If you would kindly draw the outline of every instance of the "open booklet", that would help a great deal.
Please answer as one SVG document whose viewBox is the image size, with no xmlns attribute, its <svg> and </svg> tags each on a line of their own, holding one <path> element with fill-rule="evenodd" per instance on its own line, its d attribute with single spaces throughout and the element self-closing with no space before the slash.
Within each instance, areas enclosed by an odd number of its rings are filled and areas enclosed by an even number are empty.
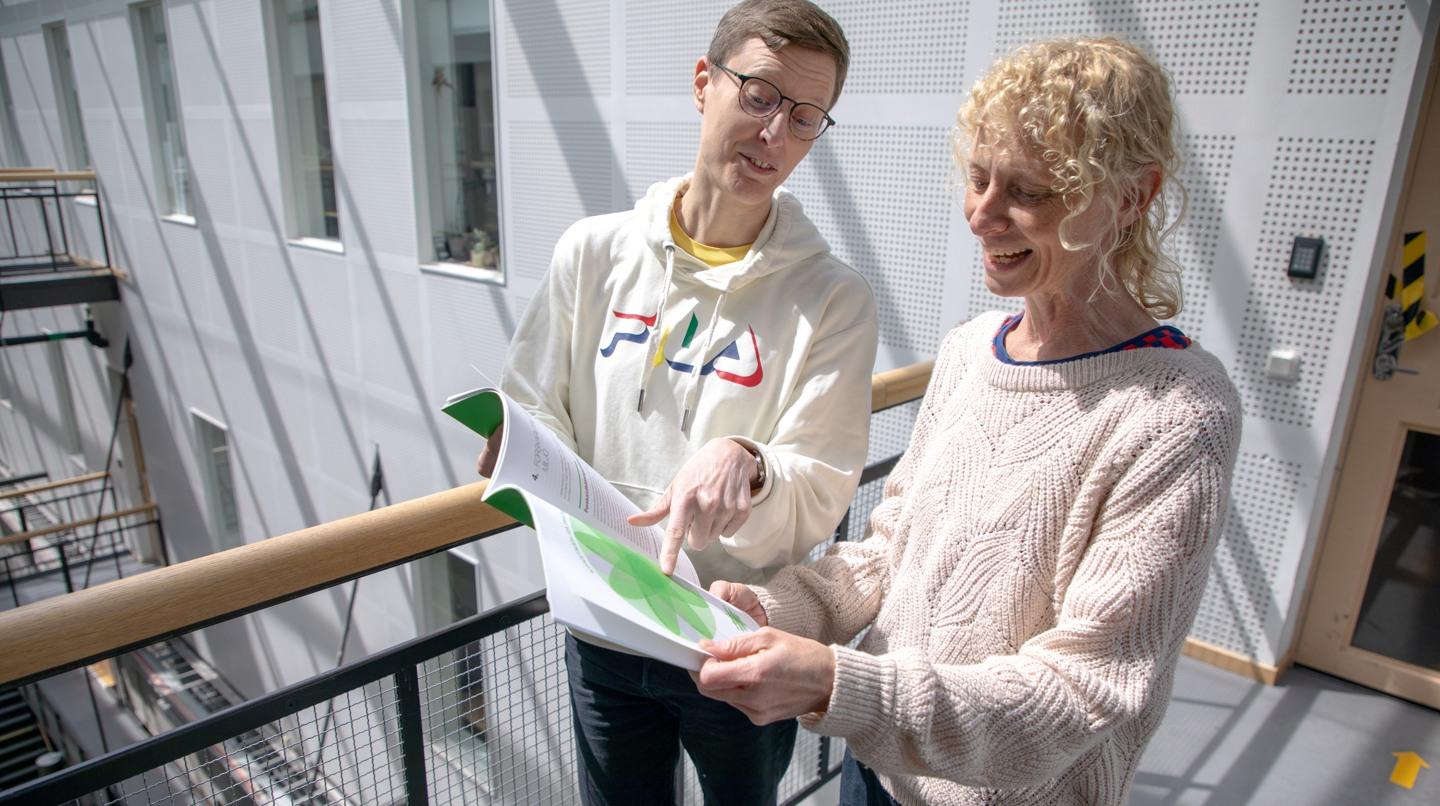
<svg viewBox="0 0 1440 806">
<path fill-rule="evenodd" d="M 660 527 L 632 527 L 626 518 L 641 511 L 556 436 L 496 388 L 482 388 L 449 397 L 442 411 L 486 438 L 503 422 L 502 444 L 484 501 L 536 530 L 553 618 L 580 634 L 692 670 L 698 670 L 707 655 L 698 645 L 700 638 L 722 640 L 758 629 L 758 625 L 745 613 L 702 590 L 691 561 L 681 551 L 673 577 L 661 572 L 657 560 L 664 536 Z"/>
</svg>

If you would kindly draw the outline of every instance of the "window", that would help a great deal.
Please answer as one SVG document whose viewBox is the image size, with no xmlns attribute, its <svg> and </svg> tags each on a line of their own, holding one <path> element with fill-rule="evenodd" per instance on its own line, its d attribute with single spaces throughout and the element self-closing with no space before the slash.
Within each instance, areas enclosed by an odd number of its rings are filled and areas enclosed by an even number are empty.
<svg viewBox="0 0 1440 806">
<path fill-rule="evenodd" d="M 82 120 L 67 33 L 64 23 L 54 23 L 43 28 L 54 84 L 65 149 L 64 160 L 66 169 L 88 169 L 92 164 Z"/>
<path fill-rule="evenodd" d="M 13 408 L 13 373 L 9 359 L 8 351 L 0 350 L 0 404 L 7 408 Z"/>
<path fill-rule="evenodd" d="M 274 0 L 270 5 L 275 57 L 273 83 L 279 106 L 276 111 L 282 172 L 287 197 L 290 234 L 298 238 L 339 239 L 339 229 L 318 4 L 318 0 Z"/>
<path fill-rule="evenodd" d="M 69 381 L 67 364 L 63 350 L 64 343 L 60 341 L 50 341 L 46 343 L 51 373 L 55 385 L 56 399 L 56 415 L 59 423 L 61 446 L 65 453 L 73 457 L 81 454 L 81 439 L 73 392 Z M 49 333 L 49 329 L 42 329 L 43 332 Z"/>
<path fill-rule="evenodd" d="M 431 242 L 435 261 L 463 264 L 478 268 L 500 270 L 496 126 L 491 3 L 466 0 L 419 0 L 418 20 L 423 133 L 418 139 L 425 153 Z"/>
<path fill-rule="evenodd" d="M 163 214 L 189 216 L 192 208 L 188 165 L 178 113 L 178 104 L 163 8 L 159 2 L 139 4 L 132 9 L 132 20 L 141 72 L 143 93 L 149 127 L 152 160 Z"/>
<path fill-rule="evenodd" d="M 13 100 L 3 58 L 3 49 L 0 49 L 0 145 L 5 149 L 0 158 L 3 164 L 16 167 L 27 166 L 29 162 L 23 143 L 19 135 L 15 114 Z"/>
<path fill-rule="evenodd" d="M 227 427 L 192 409 L 199 460 L 212 536 L 216 552 L 239 546 L 243 543 L 234 491 Z"/>
<path fill-rule="evenodd" d="M 483 642 L 475 641 L 456 648 L 433 686 L 430 698 L 441 705 L 437 712 L 446 716 L 433 720 L 430 738 L 454 755 L 463 756 L 477 752 L 476 739 L 483 741 L 488 725 L 485 691 Z M 473 547 L 449 550 L 426 558 L 418 562 L 422 582 L 418 587 L 422 630 L 427 633 L 440 630 L 479 613 L 479 571 L 477 561 L 463 552 Z"/>
</svg>

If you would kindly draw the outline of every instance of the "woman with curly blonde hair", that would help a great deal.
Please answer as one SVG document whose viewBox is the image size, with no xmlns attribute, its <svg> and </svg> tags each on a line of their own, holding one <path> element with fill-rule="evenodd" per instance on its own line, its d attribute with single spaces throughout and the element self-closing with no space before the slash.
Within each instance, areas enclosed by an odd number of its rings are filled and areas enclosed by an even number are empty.
<svg viewBox="0 0 1440 806">
<path fill-rule="evenodd" d="M 1165 73 L 1139 49 L 1115 39 L 1071 39 L 1030 45 L 1001 60 L 976 84 L 958 118 L 956 158 L 966 178 L 965 215 L 982 252 L 986 286 L 996 294 L 1024 299 L 1020 314 L 989 313 L 957 326 L 944 340 L 907 452 L 892 472 L 864 542 L 839 544 L 813 566 L 788 568 L 762 587 L 717 582 L 711 590 L 753 614 L 765 629 L 709 648 L 714 656 L 697 675 L 702 693 L 734 704 L 758 724 L 797 715 L 813 731 L 846 739 L 841 803 L 1124 804 L 1141 754 L 1164 715 L 1180 650 L 1198 607 L 1221 522 L 1239 439 L 1240 405 L 1222 365 L 1177 329 L 1156 320 L 1173 316 L 1180 304 L 1177 268 L 1160 252 L 1167 188 L 1174 169 L 1173 109 Z"/>
</svg>

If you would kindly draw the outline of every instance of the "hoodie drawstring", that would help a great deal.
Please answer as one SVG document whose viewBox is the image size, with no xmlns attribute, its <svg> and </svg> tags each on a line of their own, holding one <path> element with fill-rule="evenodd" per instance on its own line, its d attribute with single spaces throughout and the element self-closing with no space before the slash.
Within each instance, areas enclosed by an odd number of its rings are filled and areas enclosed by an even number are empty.
<svg viewBox="0 0 1440 806">
<path fill-rule="evenodd" d="M 689 376 L 681 422 L 681 434 L 689 435 L 690 414 L 695 409 L 700 387 L 703 383 L 702 367 L 713 346 L 716 325 L 720 320 L 724 303 L 729 292 L 721 292 L 711 319 L 703 345 Z"/>
<path fill-rule="evenodd" d="M 660 334 L 664 326 L 664 310 L 673 279 L 675 243 L 667 239 L 664 244 L 666 255 L 666 277 L 660 288 L 655 308 L 656 312 L 656 320 L 647 340 L 645 359 L 643 364 L 637 399 L 637 412 L 641 411 L 653 367 L 659 363 L 656 356 L 656 352 Z"/>
</svg>

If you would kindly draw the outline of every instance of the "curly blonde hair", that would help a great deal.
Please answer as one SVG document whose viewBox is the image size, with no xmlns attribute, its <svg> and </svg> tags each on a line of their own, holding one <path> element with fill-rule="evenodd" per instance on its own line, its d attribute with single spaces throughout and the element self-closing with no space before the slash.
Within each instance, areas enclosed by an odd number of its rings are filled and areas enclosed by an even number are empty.
<svg viewBox="0 0 1440 806">
<path fill-rule="evenodd" d="M 1053 179 L 1051 189 L 1062 197 L 1068 211 L 1060 227 L 1061 244 L 1070 251 L 1093 247 L 1095 243 L 1078 243 L 1067 236 L 1067 226 L 1097 202 L 1105 206 L 1110 226 L 1099 247 L 1101 288 L 1118 281 L 1133 299 L 1156 319 L 1172 319 L 1181 308 L 1180 266 L 1162 251 L 1161 244 L 1175 229 L 1168 212 L 1176 203 L 1183 213 L 1186 193 L 1176 178 L 1178 155 L 1174 141 L 1175 117 L 1167 76 L 1153 59 L 1130 43 L 1108 37 L 1063 39 L 1026 45 L 995 63 L 974 86 L 958 114 L 954 154 L 962 169 L 972 146 L 1019 148 L 1047 164 Z M 1129 225 L 1121 224 L 1125 211 L 1145 202 L 1147 173 L 1159 169 L 1161 186 L 1146 210 Z"/>
</svg>

